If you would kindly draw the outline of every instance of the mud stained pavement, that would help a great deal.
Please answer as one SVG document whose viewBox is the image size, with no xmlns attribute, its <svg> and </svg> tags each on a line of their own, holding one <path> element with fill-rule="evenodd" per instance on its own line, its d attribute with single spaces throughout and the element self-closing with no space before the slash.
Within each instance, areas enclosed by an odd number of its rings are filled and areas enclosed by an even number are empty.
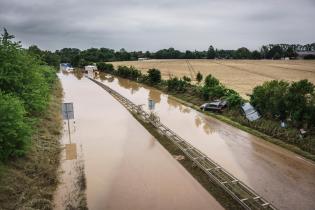
<svg viewBox="0 0 315 210">
<path fill-rule="evenodd" d="M 315 166 L 313 162 L 307 161 L 294 153 L 224 123 L 194 110 L 179 103 L 167 95 L 160 92 L 147 86 L 127 80 L 106 75 L 101 74 L 97 79 L 115 90 L 132 101 L 137 104 L 143 104 L 143 109 L 148 109 L 148 99 L 152 99 L 156 102 L 154 111 L 160 118 L 161 122 L 167 126 L 200 150 L 235 176 L 241 180 L 270 202 L 280 209 L 286 209 L 295 210 L 297 209 L 310 210 L 314 209 L 315 203 Z"/>
<path fill-rule="evenodd" d="M 84 163 L 87 187 L 86 191 L 88 206 L 92 210 L 105 209 L 121 210 L 126 209 L 155 209 L 159 210 L 170 209 L 223 209 L 219 203 L 161 146 L 133 117 L 127 110 L 105 91 L 94 83 L 84 77 L 79 80 L 72 75 L 59 74 L 65 94 L 65 102 L 74 102 L 75 128 L 71 140 L 77 144 L 78 156 L 82 158 Z M 65 171 L 63 181 L 69 183 L 69 174 L 75 173 L 72 164 L 69 164 L 69 160 L 64 160 L 62 166 Z M 62 200 L 68 184 L 63 182 L 58 189 L 57 202 Z M 58 204 L 57 208 L 62 209 L 62 205 Z"/>
</svg>

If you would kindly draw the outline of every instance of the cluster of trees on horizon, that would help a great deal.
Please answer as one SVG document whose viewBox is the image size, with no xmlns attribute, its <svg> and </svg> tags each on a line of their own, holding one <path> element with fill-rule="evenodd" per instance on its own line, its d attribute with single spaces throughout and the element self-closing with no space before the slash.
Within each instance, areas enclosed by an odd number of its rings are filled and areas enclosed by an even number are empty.
<svg viewBox="0 0 315 210">
<path fill-rule="evenodd" d="M 252 51 L 245 47 L 238 48 L 237 50 L 230 50 L 216 49 L 211 45 L 207 51 L 193 51 L 187 50 L 184 52 L 172 48 L 159 50 L 155 52 L 150 52 L 134 51 L 128 52 L 123 48 L 118 51 L 107 48 L 90 48 L 85 50 L 81 50 L 76 48 L 65 48 L 52 52 L 48 50 L 44 51 L 40 49 L 35 45 L 30 46 L 27 50 L 34 55 L 39 57 L 49 65 L 58 67 L 59 63 L 70 63 L 75 67 L 82 67 L 92 63 L 118 61 L 129 61 L 138 60 L 138 58 L 159 59 L 281 59 L 287 57 L 291 59 L 296 59 L 298 56 L 297 52 L 302 51 L 308 51 L 315 52 L 315 43 L 303 45 L 295 44 L 271 44 L 262 46 L 259 50 L 254 50 Z M 315 55 L 308 55 L 303 58 L 306 59 L 315 59 Z"/>
</svg>

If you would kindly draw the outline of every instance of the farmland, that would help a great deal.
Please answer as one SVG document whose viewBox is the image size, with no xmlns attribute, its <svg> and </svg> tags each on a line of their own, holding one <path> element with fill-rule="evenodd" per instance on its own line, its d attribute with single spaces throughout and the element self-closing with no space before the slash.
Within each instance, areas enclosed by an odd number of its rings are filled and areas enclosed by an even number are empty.
<svg viewBox="0 0 315 210">
<path fill-rule="evenodd" d="M 149 68 L 156 68 L 160 70 L 164 79 L 166 79 L 172 76 L 179 76 L 177 77 L 187 76 L 195 78 L 195 74 L 199 71 L 204 75 L 212 74 L 221 81 L 224 85 L 237 91 L 244 97 L 248 99 L 247 94 L 250 94 L 254 87 L 261 84 L 265 81 L 275 80 L 280 80 L 295 81 L 303 79 L 307 79 L 313 83 L 315 83 L 315 61 L 295 60 L 287 60 L 289 61 L 281 60 L 147 60 L 143 61 L 134 61 L 112 62 L 112 64 L 116 67 L 120 65 L 133 66 L 145 73 Z"/>
</svg>

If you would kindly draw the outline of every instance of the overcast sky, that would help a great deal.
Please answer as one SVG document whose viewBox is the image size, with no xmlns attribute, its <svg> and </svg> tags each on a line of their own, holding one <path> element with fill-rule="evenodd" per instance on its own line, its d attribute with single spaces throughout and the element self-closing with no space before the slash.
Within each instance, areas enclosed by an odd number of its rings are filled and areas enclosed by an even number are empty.
<svg viewBox="0 0 315 210">
<path fill-rule="evenodd" d="M 299 43 L 303 44 L 315 42 L 315 0 L 185 0 L 132 0 L 128 1 L 118 0 L 0 0 L 0 26 L 5 27 L 21 41 L 25 47 L 35 43 L 42 49 L 54 50 L 66 47 L 74 47 L 82 49 L 93 47 L 106 47 L 116 49 L 124 48 L 128 50 L 148 50 L 153 51 L 164 48 L 172 47 L 182 50 L 205 50 L 211 43 L 215 48 L 232 49 L 244 46 L 253 49 L 258 49 L 261 45 L 271 43 Z"/>
</svg>

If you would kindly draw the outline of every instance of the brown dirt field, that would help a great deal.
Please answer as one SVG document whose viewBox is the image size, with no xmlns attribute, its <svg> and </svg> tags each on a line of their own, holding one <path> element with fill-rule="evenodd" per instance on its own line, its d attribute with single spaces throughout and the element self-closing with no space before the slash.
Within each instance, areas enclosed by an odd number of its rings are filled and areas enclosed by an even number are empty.
<svg viewBox="0 0 315 210">
<path fill-rule="evenodd" d="M 156 68 L 162 71 L 162 77 L 166 79 L 172 76 L 176 76 L 181 77 L 185 75 L 195 79 L 195 75 L 199 70 L 204 76 L 211 74 L 220 80 L 224 85 L 237 91 L 244 97 L 248 98 L 247 94 L 250 94 L 254 87 L 263 83 L 263 82 L 275 79 L 280 80 L 294 81 L 303 79 L 307 79 L 315 84 L 315 61 L 295 60 L 218 60 L 187 60 L 172 60 L 157 60 L 135 61 L 111 62 L 115 67 L 122 65 L 133 66 L 145 73 L 149 68 Z M 189 70 L 187 62 L 189 62 L 193 68 L 193 70 Z"/>
</svg>

